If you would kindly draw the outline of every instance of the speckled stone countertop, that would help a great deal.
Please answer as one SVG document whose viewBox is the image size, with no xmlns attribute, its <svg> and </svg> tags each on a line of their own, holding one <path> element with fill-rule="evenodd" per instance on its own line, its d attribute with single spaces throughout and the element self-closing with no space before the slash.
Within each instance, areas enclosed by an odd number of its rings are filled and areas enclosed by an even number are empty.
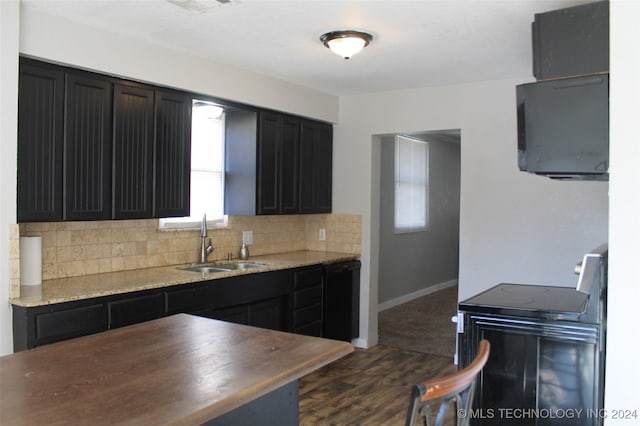
<svg viewBox="0 0 640 426">
<path fill-rule="evenodd" d="M 10 299 L 11 304 L 27 307 L 32 307 L 144 290 L 217 279 L 246 274 L 258 273 L 299 267 L 317 264 L 325 264 L 358 259 L 359 255 L 344 253 L 308 251 L 300 251 L 251 257 L 249 261 L 265 263 L 263 267 L 225 272 L 219 272 L 207 274 L 183 270 L 179 269 L 192 265 L 177 265 L 98 274 L 43 281 L 42 286 L 33 286 L 21 287 L 21 298 Z M 216 263 L 229 263 L 224 260 Z"/>
</svg>

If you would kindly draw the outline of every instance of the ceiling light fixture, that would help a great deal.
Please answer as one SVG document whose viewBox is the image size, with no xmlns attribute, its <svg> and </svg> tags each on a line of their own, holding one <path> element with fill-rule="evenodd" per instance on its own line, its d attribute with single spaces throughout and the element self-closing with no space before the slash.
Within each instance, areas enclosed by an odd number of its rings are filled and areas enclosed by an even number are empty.
<svg viewBox="0 0 640 426">
<path fill-rule="evenodd" d="M 372 35 L 367 33 L 353 30 L 340 30 L 326 33 L 321 36 L 320 39 L 323 44 L 332 51 L 345 59 L 348 59 L 366 47 L 372 39 Z"/>
</svg>

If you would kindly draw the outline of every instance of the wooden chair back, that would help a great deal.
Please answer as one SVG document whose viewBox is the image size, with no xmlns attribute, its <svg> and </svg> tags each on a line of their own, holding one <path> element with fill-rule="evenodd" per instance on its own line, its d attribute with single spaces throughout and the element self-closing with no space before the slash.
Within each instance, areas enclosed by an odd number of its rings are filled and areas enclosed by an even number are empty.
<svg viewBox="0 0 640 426">
<path fill-rule="evenodd" d="M 490 343 L 486 340 L 481 340 L 479 347 L 478 354 L 471 364 L 465 368 L 452 374 L 417 384 L 413 386 L 409 408 L 407 414 L 406 426 L 414 426 L 419 419 L 423 420 L 422 424 L 439 426 L 443 425 L 452 402 L 456 412 L 457 426 L 467 425 L 469 420 L 469 412 L 471 408 L 476 379 L 488 360 L 490 349 Z M 462 409 L 463 416 L 458 415 Z M 434 422 L 434 412 L 436 413 Z"/>
</svg>

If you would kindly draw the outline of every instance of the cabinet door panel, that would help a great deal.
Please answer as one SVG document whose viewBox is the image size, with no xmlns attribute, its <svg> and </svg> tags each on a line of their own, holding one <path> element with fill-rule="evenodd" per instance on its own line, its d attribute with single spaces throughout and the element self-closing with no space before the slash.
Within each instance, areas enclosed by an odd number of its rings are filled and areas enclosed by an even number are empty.
<svg viewBox="0 0 640 426">
<path fill-rule="evenodd" d="M 66 81 L 65 172 L 65 220 L 103 220 L 111 218 L 111 180 L 112 142 L 111 138 L 112 116 L 112 83 L 105 79 L 82 73 L 67 73 Z"/>
<path fill-rule="evenodd" d="M 300 213 L 331 213 L 332 181 L 332 125 L 304 120 L 301 122 L 300 143 Z"/>
<path fill-rule="evenodd" d="M 114 175 L 113 198 L 113 218 L 118 219 L 126 219 L 147 218 L 151 217 L 152 211 L 153 148 L 153 116 L 154 92 L 152 88 L 134 87 L 119 84 L 115 86 L 114 117 L 114 152 L 113 165 Z"/>
<path fill-rule="evenodd" d="M 250 304 L 249 307 L 249 325 L 274 330 L 286 330 L 285 312 L 286 304 L 283 297 L 274 298 Z"/>
<path fill-rule="evenodd" d="M 53 67 L 37 66 L 21 60 L 20 66 L 19 89 L 18 140 L 17 185 L 17 222 L 42 221 L 62 221 L 62 179 L 64 74 L 62 70 Z"/>
<path fill-rule="evenodd" d="M 36 346 L 91 334 L 107 330 L 107 321 L 106 308 L 104 304 L 85 306 L 56 312 L 44 313 L 37 315 L 35 320 L 36 336 Z"/>
<path fill-rule="evenodd" d="M 146 295 L 128 299 L 111 302 L 109 304 L 109 328 L 111 329 L 155 319 L 162 317 L 165 312 L 165 302 L 164 293 L 155 293 L 157 294 Z"/>
<path fill-rule="evenodd" d="M 259 134 L 257 152 L 257 197 L 258 203 L 257 210 L 257 214 L 277 214 L 279 211 L 279 175 L 278 170 L 280 166 L 280 161 L 279 159 L 281 131 L 279 115 L 264 112 L 260 113 L 259 128 Z"/>
<path fill-rule="evenodd" d="M 191 96 L 182 93 L 166 91 L 156 91 L 156 129 L 155 133 L 156 141 L 156 148 L 154 202 L 154 217 L 174 217 L 189 216 L 190 206 L 191 135 Z"/>
<path fill-rule="evenodd" d="M 299 169 L 299 120 L 293 117 L 284 117 L 282 121 L 282 133 L 280 178 L 280 214 L 297 214 L 299 209 L 298 195 Z"/>
</svg>

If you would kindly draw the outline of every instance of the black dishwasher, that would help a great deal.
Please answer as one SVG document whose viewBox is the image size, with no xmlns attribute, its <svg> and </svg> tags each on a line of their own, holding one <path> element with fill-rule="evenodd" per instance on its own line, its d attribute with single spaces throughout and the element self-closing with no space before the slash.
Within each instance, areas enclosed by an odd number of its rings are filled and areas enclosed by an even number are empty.
<svg viewBox="0 0 640 426">
<path fill-rule="evenodd" d="M 360 260 L 325 265 L 324 313 L 323 337 L 338 340 L 349 341 L 359 336 L 359 304 Z"/>
</svg>

